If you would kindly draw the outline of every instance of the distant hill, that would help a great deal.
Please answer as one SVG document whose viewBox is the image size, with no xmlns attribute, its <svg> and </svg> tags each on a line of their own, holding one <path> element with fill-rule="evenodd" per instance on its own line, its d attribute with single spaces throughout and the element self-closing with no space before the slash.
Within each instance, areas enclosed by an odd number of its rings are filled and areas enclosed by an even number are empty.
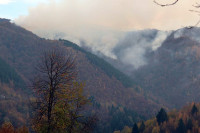
<svg viewBox="0 0 200 133">
<path fill-rule="evenodd" d="M 177 31 L 173 32 L 163 43 L 157 50 L 152 52 L 147 55 L 148 59 L 148 64 L 140 68 L 136 71 L 132 73 L 132 76 L 137 83 L 144 89 L 148 92 L 153 94 L 160 102 L 172 108 L 176 107 L 180 107 L 184 105 L 189 102 L 199 102 L 200 90 L 200 70 L 199 72 L 200 64 L 199 60 L 200 58 L 200 42 L 194 39 L 196 37 L 191 34 L 187 32 L 194 32 L 189 29 L 182 29 L 183 34 L 177 36 Z M 196 31 L 200 32 L 200 29 L 190 29 Z"/>
<path fill-rule="evenodd" d="M 102 59 L 84 50 L 73 43 L 65 40 L 48 40 L 41 38 L 26 30 L 6 20 L 0 21 L 0 57 L 13 68 L 16 72 L 26 84 L 28 87 L 35 74 L 35 67 L 40 59 L 41 53 L 47 49 L 54 48 L 59 48 L 68 53 L 76 57 L 76 61 L 79 74 L 78 76 L 80 80 L 86 83 L 85 92 L 92 100 L 93 106 L 92 110 L 97 113 L 101 121 L 103 120 L 109 128 L 110 124 L 108 121 L 112 119 L 114 115 L 109 115 L 109 113 L 117 115 L 126 120 L 121 124 L 132 123 L 142 118 L 146 118 L 153 115 L 158 109 L 159 105 L 147 99 L 143 96 L 143 92 L 141 88 L 134 85 L 131 79 Z M 114 129 L 104 129 L 110 132 Z M 126 112 L 130 112 L 128 116 L 126 116 Z M 31 95 L 28 96 L 32 97 Z"/>
<path fill-rule="evenodd" d="M 166 35 L 161 32 L 161 36 L 158 36 L 159 30 L 146 30 L 135 32 L 130 32 L 119 44 L 114 47 L 114 51 L 119 58 L 114 60 L 108 57 L 105 57 L 112 65 L 117 67 L 121 71 L 127 74 L 133 79 L 135 84 L 143 88 L 144 94 L 147 97 L 153 100 L 154 102 L 162 104 L 169 108 L 179 108 L 189 102 L 200 102 L 199 95 L 200 97 L 200 60 L 200 38 L 199 36 L 200 32 L 200 28 L 195 27 L 191 29 L 184 28 L 174 31 L 167 32 Z M 137 64 L 137 61 L 143 65 L 135 69 L 133 64 Z M 127 57 L 128 63 L 123 61 L 123 57 Z M 164 34 L 167 38 L 161 38 Z"/>
<path fill-rule="evenodd" d="M 61 40 L 59 41 L 63 41 L 65 46 L 69 47 L 73 47 L 72 48 L 81 52 L 85 54 L 87 59 L 89 60 L 91 64 L 96 65 L 94 66 L 101 68 L 99 69 L 103 70 L 111 79 L 112 77 L 113 76 L 123 84 L 123 86 L 127 88 L 128 87 L 133 87 L 134 85 L 133 80 L 129 77 L 127 76 L 123 73 L 114 67 L 103 59 L 87 51 L 75 44 L 69 41 L 65 40 Z"/>
</svg>

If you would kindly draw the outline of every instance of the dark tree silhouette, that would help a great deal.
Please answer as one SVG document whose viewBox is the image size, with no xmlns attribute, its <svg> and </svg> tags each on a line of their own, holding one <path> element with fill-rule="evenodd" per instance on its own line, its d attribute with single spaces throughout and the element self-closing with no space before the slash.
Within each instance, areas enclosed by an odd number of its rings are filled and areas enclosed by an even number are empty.
<svg viewBox="0 0 200 133">
<path fill-rule="evenodd" d="M 161 109 L 158 113 L 156 117 L 157 119 L 157 121 L 159 125 L 165 121 L 168 121 L 168 117 L 166 112 L 162 107 Z"/>
<path fill-rule="evenodd" d="M 132 131 L 132 133 L 139 133 L 139 130 L 136 122 L 133 126 Z"/>
<path fill-rule="evenodd" d="M 192 108 L 191 113 L 193 115 L 197 113 L 198 111 L 198 110 L 195 104 L 194 104 Z"/>
<path fill-rule="evenodd" d="M 193 124 L 191 119 L 190 118 L 187 122 L 186 128 L 188 129 L 186 130 L 192 130 Z"/>
<path fill-rule="evenodd" d="M 142 133 L 143 133 L 145 129 L 145 125 L 143 121 L 142 122 L 139 128 L 139 132 Z"/>
<path fill-rule="evenodd" d="M 186 133 L 186 127 L 182 119 L 180 119 L 178 125 L 177 129 L 177 133 Z"/>
</svg>

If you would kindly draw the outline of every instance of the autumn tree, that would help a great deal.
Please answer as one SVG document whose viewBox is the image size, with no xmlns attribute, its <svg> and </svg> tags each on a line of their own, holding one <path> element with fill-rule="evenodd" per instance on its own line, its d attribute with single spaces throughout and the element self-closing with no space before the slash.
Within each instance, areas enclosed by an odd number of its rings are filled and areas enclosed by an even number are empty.
<svg viewBox="0 0 200 133">
<path fill-rule="evenodd" d="M 13 125 L 9 122 L 5 122 L 5 124 L 4 122 L 0 129 L 0 133 L 14 133 L 14 129 Z"/>
<path fill-rule="evenodd" d="M 78 119 L 83 116 L 80 113 L 84 105 L 86 105 L 88 102 L 87 98 L 83 94 L 83 90 L 84 84 L 76 82 L 77 72 L 75 62 L 71 56 L 67 56 L 63 53 L 58 50 L 50 50 L 46 52 L 45 51 L 37 68 L 38 73 L 33 82 L 33 88 L 35 92 L 36 99 L 33 103 L 34 108 L 33 121 L 33 128 L 38 132 L 45 132 L 49 133 L 58 132 L 69 132 L 67 133 L 76 132 L 73 130 L 77 130 L 81 127 L 79 124 Z"/>
<path fill-rule="evenodd" d="M 4 122 L 0 128 L 0 133 L 29 133 L 29 131 L 28 127 L 25 126 L 15 129 L 13 125 L 11 124 L 13 123 L 8 122 Z"/>
<path fill-rule="evenodd" d="M 161 109 L 158 113 L 156 117 L 157 119 L 157 121 L 159 125 L 165 121 L 168 121 L 168 117 L 167 114 L 163 108 L 161 108 Z"/>
</svg>

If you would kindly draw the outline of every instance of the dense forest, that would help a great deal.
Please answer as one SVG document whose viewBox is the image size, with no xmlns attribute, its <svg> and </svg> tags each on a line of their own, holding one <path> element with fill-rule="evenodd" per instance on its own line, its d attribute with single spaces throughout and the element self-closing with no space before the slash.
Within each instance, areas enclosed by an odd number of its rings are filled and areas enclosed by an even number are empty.
<svg viewBox="0 0 200 133">
<path fill-rule="evenodd" d="M 197 22 L 195 16 L 200 17 L 200 0 L 194 2 L 181 0 L 149 0 L 142 1 L 138 0 L 65 0 L 0 0 L 0 129 L 0 133 L 200 133 L 200 36 L 200 20 Z M 9 19 L 1 17 L 8 17 Z"/>
<path fill-rule="evenodd" d="M 85 53 L 86 56 L 89 61 L 96 66 L 101 68 L 108 76 L 112 77 L 112 76 L 116 77 L 119 81 L 121 81 L 124 86 L 127 87 L 132 87 L 134 84 L 132 79 L 117 69 L 107 62 L 101 58 L 87 51 L 82 48 L 81 48 L 77 45 L 71 42 L 66 40 L 61 40 L 60 38 L 60 41 L 63 41 L 65 46 L 74 48 L 74 49 L 82 52 Z"/>
<path fill-rule="evenodd" d="M 0 81 L 3 83 L 8 83 L 13 82 L 14 86 L 18 88 L 24 88 L 25 86 L 25 84 L 23 80 L 15 70 L 1 58 L 0 59 L 0 71 L 1 69 L 0 74 Z"/>
<path fill-rule="evenodd" d="M 200 104 L 198 103 L 193 103 L 184 107 L 178 111 L 175 109 L 167 113 L 166 112 L 162 107 L 155 117 L 146 121 L 142 121 L 134 124 L 135 125 L 130 126 L 126 126 L 120 131 L 115 131 L 115 133 L 196 133 L 200 132 L 200 127 L 199 129 L 200 121 L 200 111 L 199 113 L 200 108 Z"/>
<path fill-rule="evenodd" d="M 131 78 L 126 75 L 104 60 L 72 42 L 65 40 L 48 40 L 41 38 L 22 28 L 5 20 L 0 23 L 0 119 L 0 126 L 1 124 L 0 132 L 18 132 L 22 133 L 29 132 L 57 132 L 77 132 L 88 133 L 92 132 L 96 133 L 129 132 L 142 132 L 146 133 L 151 132 L 198 132 L 199 104 L 188 105 L 179 111 L 174 110 L 168 113 L 167 112 L 173 109 L 170 103 L 165 103 L 170 100 L 169 94 L 175 95 L 177 100 L 181 96 L 187 96 L 189 99 L 181 99 L 173 102 L 177 102 L 176 107 L 181 107 L 186 101 L 191 102 L 191 97 L 195 92 L 195 96 L 199 96 L 198 88 L 198 62 L 197 50 L 191 51 L 189 47 L 199 47 L 197 43 L 190 43 L 191 39 L 186 37 L 175 39 L 171 35 L 168 39 L 158 50 L 148 55 L 152 64 L 151 67 L 147 65 L 140 68 L 136 74 Z M 63 56 L 56 58 L 60 60 L 50 63 L 56 56 L 61 54 L 46 54 L 51 56 L 42 57 L 49 49 L 64 51 L 63 55 L 71 54 L 72 59 L 68 58 L 62 61 Z M 187 87 L 182 86 L 183 90 L 175 89 L 169 85 L 173 86 L 180 79 L 184 79 L 181 83 L 187 80 Z M 37 65 L 42 62 L 46 64 L 38 71 Z M 172 45 L 176 43 L 182 47 L 182 49 L 178 49 Z M 182 72 L 192 70 L 185 77 Z M 48 73 L 44 74 L 50 68 L 54 68 Z M 65 71 L 65 65 L 67 65 L 69 70 Z M 194 93 L 187 88 L 195 89 Z M 171 51 L 173 56 L 167 56 Z M 186 90 L 184 93 L 174 93 Z M 184 41 L 192 45 L 183 44 Z M 181 67 L 185 63 L 187 67 Z M 160 97 L 164 98 L 165 95 L 165 100 L 160 99 Z M 183 52 L 185 56 L 180 56 Z M 169 93 L 172 88 L 173 93 Z M 156 93 L 151 93 L 152 89 Z M 164 79 L 164 82 L 159 81 Z M 163 108 L 159 111 L 162 106 Z"/>
<path fill-rule="evenodd" d="M 28 99 L 29 99 L 26 94 L 27 92 L 27 90 L 25 90 L 25 83 L 23 80 L 15 70 L 15 69 L 8 64 L 2 59 L 0 58 L 0 83 L 0 124 L 2 124 L 5 122 L 10 122 L 17 127 L 23 125 L 28 125 L 26 118 L 29 117 L 29 113 L 28 115 L 29 110 Z"/>
<path fill-rule="evenodd" d="M 31 132 L 33 131 L 32 124 L 32 119 L 34 115 L 34 109 L 32 106 L 32 101 L 35 101 L 37 96 L 33 90 L 31 82 L 34 81 L 35 77 L 38 78 L 37 66 L 40 61 L 44 51 L 52 49 L 59 49 L 66 54 L 70 53 L 72 58 L 76 56 L 75 60 L 77 75 L 76 80 L 81 83 L 83 87 L 82 90 L 88 102 L 83 110 L 85 118 L 77 120 L 83 124 L 78 125 L 85 129 L 87 128 L 86 123 L 95 127 L 93 132 L 101 133 L 102 131 L 107 132 L 112 132 L 116 130 L 121 130 L 126 125 L 130 126 L 136 122 L 153 115 L 159 108 L 157 104 L 145 98 L 142 93 L 142 89 L 134 85 L 131 78 L 125 75 L 103 59 L 97 56 L 69 41 L 65 40 L 49 40 L 41 38 L 8 20 L 0 21 L 0 49 L 1 67 L 2 77 L 0 86 L 1 98 L 0 104 L 1 104 L 0 113 L 2 120 L 0 121 L 0 125 L 10 122 L 15 130 L 24 126 L 28 127 Z M 153 112 L 146 113 L 149 108 Z M 74 95 L 78 92 L 82 92 L 81 90 L 79 91 L 74 91 Z M 59 111 L 60 115 L 65 112 Z M 92 125 L 91 121 L 93 121 L 94 125 Z M 64 121 L 68 121 L 67 119 L 63 120 Z M 40 129 L 39 127 L 34 129 Z"/>
</svg>

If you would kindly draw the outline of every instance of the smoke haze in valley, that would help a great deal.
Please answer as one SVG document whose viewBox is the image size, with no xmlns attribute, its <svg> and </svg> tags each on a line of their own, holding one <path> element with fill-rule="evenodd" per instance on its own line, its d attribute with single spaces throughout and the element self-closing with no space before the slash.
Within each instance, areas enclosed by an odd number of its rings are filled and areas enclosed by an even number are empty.
<svg viewBox="0 0 200 133">
<path fill-rule="evenodd" d="M 157 5 L 151 0 L 100 0 L 49 0 L 49 3 L 42 3 L 29 9 L 29 14 L 26 16 L 22 16 L 14 20 L 19 25 L 20 25 L 42 37 L 54 39 L 55 38 L 61 38 L 69 40 L 83 46 L 89 47 L 93 53 L 100 53 L 113 59 L 118 59 L 123 63 L 132 66 L 137 69 L 141 66 L 146 64 L 146 60 L 144 56 L 147 50 L 156 50 L 162 43 L 170 32 L 165 32 L 153 30 L 140 30 L 143 29 L 153 29 L 168 30 L 180 28 L 182 26 L 193 25 L 199 17 L 194 14 L 189 12 L 188 9 L 192 8 L 192 4 L 195 0 L 189 1 L 180 1 L 177 5 L 165 8 L 162 8 Z M 169 0 L 170 4 L 173 0 Z M 166 2 L 163 0 L 159 1 L 162 2 Z"/>
<path fill-rule="evenodd" d="M 136 69 L 146 64 L 147 62 L 145 56 L 147 51 L 153 51 L 160 47 L 163 42 L 171 32 L 160 31 L 156 30 L 142 30 L 140 31 L 135 31 L 127 33 L 125 37 L 119 41 L 119 42 L 113 50 L 113 52 L 117 57 L 117 59 L 121 61 L 124 64 L 130 65 L 134 67 Z"/>
</svg>

